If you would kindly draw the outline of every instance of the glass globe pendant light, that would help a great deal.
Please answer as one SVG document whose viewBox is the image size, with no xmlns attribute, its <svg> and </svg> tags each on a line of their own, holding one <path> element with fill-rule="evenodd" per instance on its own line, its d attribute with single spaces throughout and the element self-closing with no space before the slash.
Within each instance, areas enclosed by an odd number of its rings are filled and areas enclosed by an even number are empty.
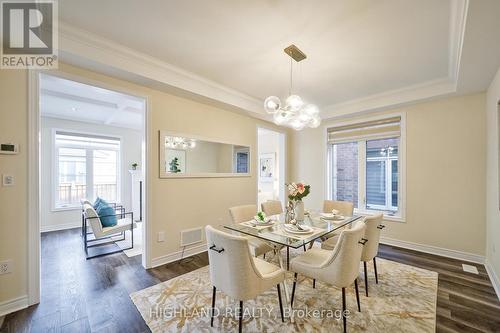
<svg viewBox="0 0 500 333">
<path fill-rule="evenodd" d="M 289 95 L 285 100 L 284 106 L 281 101 L 277 96 L 269 96 L 264 101 L 264 109 L 268 114 L 272 114 L 274 123 L 281 126 L 287 126 L 297 130 L 303 130 L 305 127 L 316 128 L 321 124 L 321 119 L 319 116 L 319 110 L 317 105 L 305 103 L 299 95 L 292 93 L 293 83 L 293 59 L 297 62 L 306 59 L 306 55 L 293 44 L 283 50 L 291 58 L 290 63 L 290 88 Z"/>
</svg>

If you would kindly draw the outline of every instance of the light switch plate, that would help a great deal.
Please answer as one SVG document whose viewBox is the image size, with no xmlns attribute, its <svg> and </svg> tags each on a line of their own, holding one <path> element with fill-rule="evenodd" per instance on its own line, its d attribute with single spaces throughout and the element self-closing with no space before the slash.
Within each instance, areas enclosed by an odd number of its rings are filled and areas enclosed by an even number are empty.
<svg viewBox="0 0 500 333">
<path fill-rule="evenodd" d="M 158 237 L 157 241 L 160 242 L 164 242 L 165 240 L 165 233 L 164 231 L 160 231 L 159 233 L 158 231 Z"/>
<path fill-rule="evenodd" d="M 14 176 L 10 175 L 2 175 L 2 182 L 3 186 L 14 186 Z"/>
</svg>

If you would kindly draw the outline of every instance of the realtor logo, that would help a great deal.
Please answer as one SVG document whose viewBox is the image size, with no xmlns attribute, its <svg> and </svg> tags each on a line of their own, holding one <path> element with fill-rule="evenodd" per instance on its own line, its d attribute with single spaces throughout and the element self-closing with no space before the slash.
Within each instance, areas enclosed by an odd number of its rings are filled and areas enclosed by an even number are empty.
<svg viewBox="0 0 500 333">
<path fill-rule="evenodd" d="M 57 54 L 54 53 L 57 49 L 57 3 L 50 1 L 2 1 L 1 6 L 2 30 L 2 47 L 0 67 L 3 69 L 43 68 L 44 69 L 57 68 Z"/>
</svg>

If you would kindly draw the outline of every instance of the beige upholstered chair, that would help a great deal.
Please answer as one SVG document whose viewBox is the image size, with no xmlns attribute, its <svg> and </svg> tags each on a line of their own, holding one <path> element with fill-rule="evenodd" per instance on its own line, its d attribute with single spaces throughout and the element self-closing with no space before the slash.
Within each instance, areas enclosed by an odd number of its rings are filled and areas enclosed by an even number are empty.
<svg viewBox="0 0 500 333">
<path fill-rule="evenodd" d="M 354 205 L 352 202 L 342 201 L 328 200 L 324 200 L 323 209 L 323 213 L 331 213 L 333 209 L 339 211 L 339 214 L 346 216 L 353 216 L 354 212 Z M 333 249 L 338 239 L 338 235 L 343 228 L 322 238 L 322 248 L 327 249 Z M 351 226 L 347 226 L 345 229 L 349 228 Z M 310 246 L 312 248 L 312 242 Z"/>
<path fill-rule="evenodd" d="M 368 285 L 367 262 L 374 260 L 373 261 L 376 284 L 378 284 L 378 276 L 376 264 L 376 256 L 378 253 L 380 237 L 381 230 L 385 227 L 382 223 L 383 219 L 383 214 L 381 213 L 373 216 L 366 217 L 364 221 L 366 225 L 366 229 L 364 238 L 368 240 L 366 245 L 364 246 L 361 257 L 361 261 L 363 261 L 364 270 L 365 288 L 365 293 L 368 298 Z"/>
<path fill-rule="evenodd" d="M 264 213 L 268 216 L 278 215 L 282 213 L 283 213 L 283 208 L 280 200 L 270 200 L 261 204 L 261 208 Z"/>
<path fill-rule="evenodd" d="M 292 307 L 296 287 L 297 275 L 301 274 L 311 278 L 319 280 L 342 289 L 342 309 L 344 328 L 344 332 L 346 332 L 346 322 L 345 311 L 346 307 L 345 288 L 350 286 L 354 281 L 357 299 L 358 311 L 360 311 L 359 293 L 358 288 L 357 279 L 359 272 L 359 264 L 363 248 L 363 244 L 367 242 L 364 236 L 366 226 L 362 222 L 354 226 L 350 229 L 345 229 L 340 235 L 338 243 L 332 251 L 322 249 L 314 248 L 297 257 L 290 262 L 291 271 L 295 272 L 291 301 Z"/>
<path fill-rule="evenodd" d="M 239 332 L 241 332 L 242 314 L 243 301 L 253 299 L 260 294 L 269 289 L 275 286 L 277 287 L 281 316 L 283 323 L 284 321 L 283 310 L 281 297 L 280 284 L 285 280 L 285 271 L 279 267 L 258 258 L 252 257 L 250 253 L 247 238 L 229 234 L 218 230 L 209 225 L 206 228 L 206 235 L 208 250 L 211 282 L 213 286 L 211 327 L 213 327 L 214 311 L 215 307 L 216 293 L 218 289 L 233 298 L 240 301 L 239 312 Z"/>
<path fill-rule="evenodd" d="M 354 206 L 355 205 L 351 202 L 344 201 L 324 200 L 323 208 L 323 212 L 327 213 L 331 213 L 333 209 L 338 210 L 340 214 L 344 215 L 345 216 L 353 216 Z"/>
<path fill-rule="evenodd" d="M 239 223 L 252 220 L 257 212 L 257 205 L 242 205 L 240 206 L 231 207 L 229 210 L 233 223 Z M 265 253 L 276 250 L 266 242 L 254 237 L 249 236 L 245 236 L 248 240 L 249 245 L 253 255 L 256 257 L 262 255 L 265 257 Z"/>
<path fill-rule="evenodd" d="M 378 276 L 376 264 L 376 256 L 378 252 L 381 230 L 386 227 L 381 224 L 383 219 L 383 214 L 381 213 L 376 215 L 368 217 L 365 217 L 362 223 L 366 224 L 366 229 L 364 238 L 368 240 L 366 244 L 363 248 L 363 251 L 361 256 L 361 260 L 363 263 L 364 269 L 365 291 L 366 296 L 368 297 L 368 285 L 367 262 L 372 261 L 373 259 L 375 279 L 378 285 Z M 339 238 L 338 235 L 333 237 L 322 243 L 322 249 L 331 250 L 335 247 L 335 245 Z"/>
</svg>

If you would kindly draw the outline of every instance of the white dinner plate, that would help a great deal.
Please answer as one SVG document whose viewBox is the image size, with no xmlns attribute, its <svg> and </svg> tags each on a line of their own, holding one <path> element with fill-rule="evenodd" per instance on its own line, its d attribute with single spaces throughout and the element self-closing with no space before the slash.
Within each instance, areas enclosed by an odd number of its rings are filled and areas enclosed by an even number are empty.
<svg viewBox="0 0 500 333">
<path fill-rule="evenodd" d="M 313 232 L 314 231 L 312 227 L 305 225 L 300 225 L 301 228 L 305 230 L 298 230 L 296 226 L 287 224 L 284 224 L 283 227 L 285 230 L 287 232 L 295 234 L 308 234 Z"/>
<path fill-rule="evenodd" d="M 321 213 L 321 218 L 327 220 L 342 220 L 346 218 L 342 215 L 329 213 Z"/>
</svg>

